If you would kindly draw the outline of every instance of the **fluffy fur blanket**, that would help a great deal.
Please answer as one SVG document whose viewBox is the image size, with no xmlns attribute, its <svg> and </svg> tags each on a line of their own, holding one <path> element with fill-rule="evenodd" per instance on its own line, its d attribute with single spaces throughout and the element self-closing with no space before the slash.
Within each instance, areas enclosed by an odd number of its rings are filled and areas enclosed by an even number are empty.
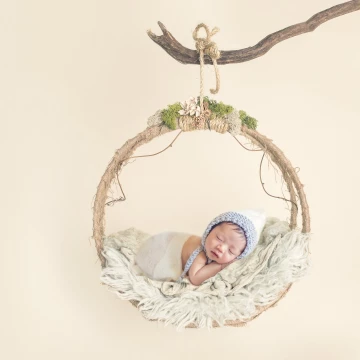
<svg viewBox="0 0 360 360">
<path fill-rule="evenodd" d="M 246 321 L 257 314 L 257 307 L 267 306 L 275 301 L 280 293 L 290 284 L 300 279 L 307 273 L 310 264 L 309 253 L 309 244 L 310 234 L 304 234 L 297 230 L 290 230 L 288 223 L 274 218 L 268 218 L 256 249 L 247 258 L 238 260 L 199 286 L 192 285 L 187 278 L 182 283 L 154 281 L 141 274 L 134 263 L 135 256 L 142 242 L 147 239 L 150 235 L 134 228 L 121 231 L 104 238 L 104 247 L 103 254 L 106 259 L 106 266 L 102 269 L 101 282 L 107 285 L 122 299 L 139 301 L 138 308 L 144 317 L 150 320 L 157 320 L 176 326 L 179 330 L 193 323 L 200 328 L 211 328 L 214 320 L 221 326 L 228 320 L 239 320 Z"/>
</svg>

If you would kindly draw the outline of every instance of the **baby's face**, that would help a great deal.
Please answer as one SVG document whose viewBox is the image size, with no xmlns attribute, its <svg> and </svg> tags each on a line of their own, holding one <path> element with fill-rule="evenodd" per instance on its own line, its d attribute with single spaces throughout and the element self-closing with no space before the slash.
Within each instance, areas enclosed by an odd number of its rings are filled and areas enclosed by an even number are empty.
<svg viewBox="0 0 360 360">
<path fill-rule="evenodd" d="M 246 246 L 246 240 L 244 236 L 240 234 L 235 230 L 237 226 L 230 224 L 222 223 L 217 226 L 211 231 L 206 239 L 205 244 L 205 248 L 207 256 L 212 260 L 220 264 L 224 264 L 229 262 L 233 260 L 240 255 Z"/>
</svg>

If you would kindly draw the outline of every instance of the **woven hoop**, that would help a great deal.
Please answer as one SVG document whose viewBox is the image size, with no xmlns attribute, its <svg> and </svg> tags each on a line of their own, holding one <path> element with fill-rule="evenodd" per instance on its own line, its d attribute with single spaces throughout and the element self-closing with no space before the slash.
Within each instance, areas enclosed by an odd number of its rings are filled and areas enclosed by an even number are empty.
<svg viewBox="0 0 360 360">
<path fill-rule="evenodd" d="M 98 186 L 93 208 L 93 237 L 102 267 L 106 267 L 105 259 L 102 254 L 103 246 L 103 239 L 105 235 L 105 206 L 109 190 L 117 175 L 138 147 L 147 143 L 159 136 L 174 131 L 161 124 L 147 128 L 132 139 L 130 139 L 119 149 L 115 153 L 100 181 Z M 266 152 L 281 171 L 290 193 L 291 205 L 290 229 L 295 229 L 297 225 L 297 216 L 298 212 L 297 199 L 298 198 L 301 206 L 302 224 L 302 233 L 310 233 L 310 220 L 309 209 L 304 191 L 295 168 L 291 164 L 282 151 L 269 139 L 255 130 L 242 126 L 242 134 L 248 138 L 253 144 L 261 148 Z M 277 300 L 268 306 L 258 308 L 257 314 L 245 322 L 240 320 L 232 321 L 226 321 L 225 325 L 237 327 L 242 326 L 260 315 L 260 314 L 276 304 L 288 291 L 292 285 L 291 282 L 278 296 Z M 129 301 L 136 307 L 138 302 L 133 300 Z M 198 130 L 192 126 L 186 131 Z M 187 128 L 186 119 L 181 127 Z M 197 325 L 191 324 L 186 327 L 194 328 Z M 221 125 L 218 132 L 223 132 L 223 128 Z M 213 326 L 218 328 L 218 324 L 214 321 Z M 198 128 L 201 129 L 206 129 L 205 125 Z"/>
</svg>

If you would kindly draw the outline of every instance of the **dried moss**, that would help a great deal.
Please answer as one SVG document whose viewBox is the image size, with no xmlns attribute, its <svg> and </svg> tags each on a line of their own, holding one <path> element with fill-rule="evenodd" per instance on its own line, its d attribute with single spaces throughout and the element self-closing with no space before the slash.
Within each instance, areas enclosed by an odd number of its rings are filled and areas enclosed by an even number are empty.
<svg viewBox="0 0 360 360">
<path fill-rule="evenodd" d="M 220 117 L 220 118 L 231 113 L 234 109 L 231 105 L 227 105 L 221 102 L 218 103 L 217 101 L 209 99 L 208 97 L 204 97 L 204 102 L 207 102 L 209 106 L 209 108 L 212 113 L 212 114 L 211 118 Z"/>
<path fill-rule="evenodd" d="M 182 108 L 180 103 L 178 101 L 177 103 L 170 105 L 168 105 L 167 109 L 164 109 L 161 113 L 161 117 L 166 126 L 167 126 L 171 129 L 175 130 L 177 126 L 177 125 L 176 121 L 179 116 L 179 112 Z"/>
<path fill-rule="evenodd" d="M 254 118 L 247 115 L 245 111 L 241 110 L 239 112 L 240 118 L 242 122 L 242 124 L 246 125 L 248 128 L 253 129 L 255 130 L 257 127 L 258 121 Z"/>
<path fill-rule="evenodd" d="M 181 104 L 178 102 L 171 105 L 168 105 L 167 109 L 162 110 L 161 114 L 161 118 L 165 125 L 174 130 L 177 128 L 177 120 L 180 116 L 179 112 L 182 108 Z M 211 119 L 217 118 L 221 118 L 232 113 L 234 109 L 231 105 L 227 105 L 223 103 L 212 100 L 207 97 L 204 97 L 204 102 L 207 102 L 209 108 L 211 112 Z M 256 119 L 246 114 L 246 112 L 242 110 L 239 111 L 239 116 L 242 124 L 247 126 L 248 128 L 256 130 L 258 123 Z M 197 100 L 199 105 L 199 96 Z"/>
</svg>

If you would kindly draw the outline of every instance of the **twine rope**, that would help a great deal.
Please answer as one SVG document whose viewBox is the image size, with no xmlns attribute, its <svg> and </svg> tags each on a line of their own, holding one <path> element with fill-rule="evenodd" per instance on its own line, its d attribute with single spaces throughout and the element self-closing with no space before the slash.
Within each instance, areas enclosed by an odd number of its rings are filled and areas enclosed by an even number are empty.
<svg viewBox="0 0 360 360">
<path fill-rule="evenodd" d="M 196 42 L 195 44 L 196 48 L 200 55 L 199 57 L 200 61 L 200 108 L 201 114 L 204 110 L 203 106 L 204 88 L 204 54 L 205 54 L 211 57 L 214 66 L 216 78 L 216 89 L 210 89 L 211 94 L 217 94 L 220 88 L 220 77 L 217 62 L 217 60 L 221 55 L 216 43 L 211 41 L 211 37 L 216 34 L 220 30 L 216 26 L 211 32 L 206 24 L 200 23 L 195 29 L 193 33 L 193 38 Z M 199 37 L 197 32 L 203 27 L 206 32 L 206 38 Z"/>
</svg>

